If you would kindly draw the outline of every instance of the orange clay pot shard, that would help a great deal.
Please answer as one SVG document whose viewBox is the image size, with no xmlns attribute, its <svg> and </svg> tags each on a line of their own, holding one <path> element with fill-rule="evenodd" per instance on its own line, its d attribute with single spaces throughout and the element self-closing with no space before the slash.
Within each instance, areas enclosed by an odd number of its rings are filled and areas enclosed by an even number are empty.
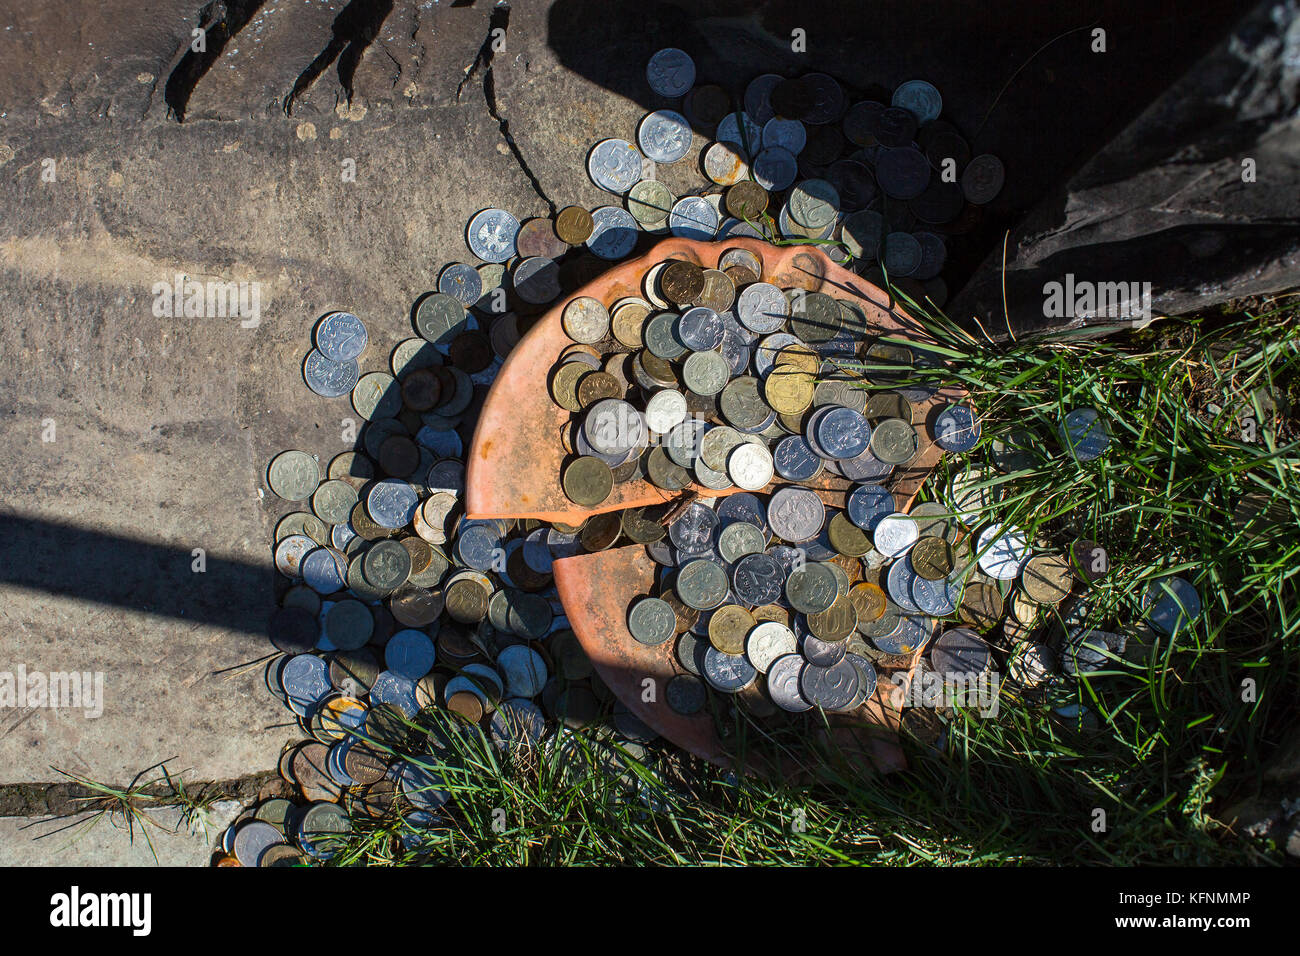
<svg viewBox="0 0 1300 956">
<path fill-rule="evenodd" d="M 890 302 L 886 292 L 831 262 L 820 250 L 805 245 L 781 248 L 751 238 L 709 243 L 673 238 L 662 241 L 644 257 L 618 265 L 546 313 L 508 355 L 486 398 L 467 459 L 466 508 L 468 518 L 528 518 L 578 525 L 592 515 L 663 503 L 693 492 L 705 497 L 721 497 L 739 490 L 715 491 L 691 484 L 687 492 L 669 493 L 641 479 L 615 486 L 609 498 L 594 508 L 579 507 L 567 499 L 559 482 L 565 453 L 559 438 L 571 414 L 553 403 L 547 379 L 562 350 L 572 343 L 560 325 L 564 303 L 574 296 L 593 296 L 608 306 L 627 296 L 641 296 L 641 277 L 653 264 L 668 258 L 680 258 L 711 269 L 725 249 L 741 247 L 755 253 L 763 264 L 763 280 L 784 288 L 799 288 L 860 300 L 872 335 L 923 341 L 927 339 L 914 319 Z M 626 626 L 627 609 L 636 597 L 651 593 L 655 566 L 642 547 L 624 547 L 554 561 L 554 582 L 573 630 L 602 678 L 622 703 L 659 734 L 692 753 L 719 764 L 736 766 L 736 747 L 721 740 L 711 714 L 680 715 L 667 706 L 664 691 L 667 681 L 684 671 L 675 659 L 672 640 L 652 647 L 635 641 Z M 848 770 L 887 772 L 906 766 L 897 739 L 899 712 L 889 702 L 894 685 L 887 670 L 880 672 L 876 694 L 852 715 L 831 715 L 833 745 L 850 763 Z M 936 409 L 964 397 L 964 390 L 950 386 L 913 406 L 913 421 L 922 437 L 922 449 L 908 466 L 896 469 L 891 483 L 901 511 L 909 509 L 918 489 L 943 454 L 927 437 L 925 425 Z M 829 504 L 842 509 L 853 483 L 826 473 L 810 486 Z M 801 767 L 755 763 L 751 756 L 747 767 L 768 774 L 801 774 Z M 765 492 L 786 483 L 778 479 Z"/>
<path fill-rule="evenodd" d="M 550 310 L 526 333 L 505 360 L 485 400 L 468 454 L 466 484 L 466 512 L 470 518 L 531 518 L 578 526 L 591 515 L 659 504 L 680 497 L 641 479 L 615 485 L 607 500 L 592 508 L 577 506 L 565 496 L 561 483 L 562 466 L 567 455 L 560 436 L 570 424 L 571 413 L 553 403 L 548 386 L 549 376 L 563 349 L 572 344 L 560 324 L 563 307 L 573 297 L 590 296 L 609 306 L 621 298 L 641 295 L 641 277 L 652 265 L 668 258 L 684 259 L 707 268 L 715 267 L 723 250 L 740 247 L 755 253 L 763 264 L 762 280 L 784 288 L 802 288 L 860 301 L 873 335 L 925 340 L 918 324 L 896 305 L 891 310 L 887 293 L 834 263 L 822 251 L 806 246 L 776 247 L 756 239 L 738 239 L 716 244 L 670 237 L 657 245 L 646 256 L 618 265 Z M 909 503 L 943 452 L 923 435 L 922 450 L 910 464 L 895 470 L 893 486 L 897 500 Z M 933 407 L 946 405 L 964 394 L 958 389 L 945 389 L 926 401 L 913 404 L 913 424 L 924 425 Z M 827 473 L 809 485 L 834 506 L 852 484 Z M 693 483 L 688 489 L 705 497 L 725 496 L 740 489 L 718 492 Z M 767 491 L 787 483 L 778 478 Z"/>
</svg>

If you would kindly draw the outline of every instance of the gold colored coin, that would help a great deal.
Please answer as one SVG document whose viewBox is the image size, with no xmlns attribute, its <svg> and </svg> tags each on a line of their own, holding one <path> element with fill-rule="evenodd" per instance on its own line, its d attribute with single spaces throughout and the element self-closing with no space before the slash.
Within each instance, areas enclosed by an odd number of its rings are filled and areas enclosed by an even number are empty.
<svg viewBox="0 0 1300 956">
<path fill-rule="evenodd" d="M 710 642 L 719 652 L 735 655 L 743 654 L 747 635 L 755 625 L 755 619 L 751 613 L 738 605 L 728 604 L 717 609 L 710 620 L 708 628 Z"/>
<path fill-rule="evenodd" d="M 1045 605 L 1055 605 L 1065 598 L 1071 591 L 1074 581 L 1069 562 L 1063 555 L 1037 555 L 1029 559 L 1022 570 L 1021 581 L 1026 595 L 1032 600 Z"/>
<path fill-rule="evenodd" d="M 794 415 L 806 410 L 812 403 L 815 385 L 813 374 L 793 366 L 779 366 L 773 368 L 764 383 L 764 397 L 771 408 L 781 414 Z"/>
<path fill-rule="evenodd" d="M 919 538 L 910 553 L 910 560 L 918 576 L 926 580 L 935 581 L 945 578 L 955 569 L 952 547 L 941 537 L 927 536 Z"/>
<path fill-rule="evenodd" d="M 807 615 L 808 628 L 814 636 L 824 641 L 838 641 L 846 639 L 853 631 L 857 624 L 856 611 L 850 597 L 846 595 L 837 598 L 826 610 Z"/>
<path fill-rule="evenodd" d="M 788 609 L 775 604 L 769 604 L 754 608 L 752 612 L 756 622 L 771 621 L 783 624 L 788 627 L 790 623 L 790 614 Z"/>
<path fill-rule="evenodd" d="M 568 206 L 561 210 L 557 216 L 555 226 L 556 236 L 569 245 L 579 245 L 587 241 L 594 229 L 594 220 L 590 212 L 581 206 Z"/>
<path fill-rule="evenodd" d="M 628 302 L 615 308 L 611 316 L 611 328 L 615 339 L 627 348 L 638 349 L 644 347 L 643 328 L 650 311 L 648 307 L 638 302 Z"/>
<path fill-rule="evenodd" d="M 583 409 L 587 409 L 598 402 L 610 398 L 622 398 L 625 393 L 615 376 L 607 372 L 594 370 L 579 379 L 577 390 L 577 397 Z"/>
<path fill-rule="evenodd" d="M 980 631 L 986 631 L 996 625 L 1003 615 L 1004 605 L 1002 596 L 996 588 L 983 582 L 971 582 L 965 587 L 958 610 L 959 619 L 964 623 Z"/>
<path fill-rule="evenodd" d="M 845 512 L 839 510 L 832 518 L 828 528 L 828 536 L 832 547 L 842 555 L 857 558 L 866 555 L 873 546 L 872 539 L 861 529 L 852 523 Z"/>
<path fill-rule="evenodd" d="M 849 597 L 854 606 L 859 624 L 866 624 L 881 618 L 887 609 L 887 600 L 884 590 L 876 584 L 870 583 L 861 583 L 850 589 Z"/>
<path fill-rule="evenodd" d="M 820 370 L 822 359 L 815 351 L 806 345 L 798 344 L 791 344 L 779 350 L 774 360 L 774 367 L 793 366 L 815 376 Z"/>
<path fill-rule="evenodd" d="M 580 412 L 582 407 L 577 394 L 578 381 L 593 369 L 582 361 L 571 361 L 560 366 L 554 373 L 552 377 L 550 390 L 554 403 L 572 413 Z"/>
<path fill-rule="evenodd" d="M 600 459 L 590 456 L 576 458 L 565 470 L 562 479 L 562 487 L 567 497 L 576 504 L 588 507 L 599 504 L 608 498 L 613 488 L 613 475 L 609 465 Z"/>
</svg>

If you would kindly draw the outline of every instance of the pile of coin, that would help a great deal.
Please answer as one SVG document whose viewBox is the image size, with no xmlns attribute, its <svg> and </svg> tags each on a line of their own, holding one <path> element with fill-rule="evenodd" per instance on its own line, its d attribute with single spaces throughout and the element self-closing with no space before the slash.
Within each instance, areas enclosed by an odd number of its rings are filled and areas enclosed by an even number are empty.
<svg viewBox="0 0 1300 956">
<path fill-rule="evenodd" d="M 392 350 L 389 370 L 357 373 L 369 340 L 365 324 L 352 312 L 332 312 L 318 320 L 302 374 L 317 394 L 347 394 L 336 386 L 350 377 L 352 409 L 366 421 L 353 447 L 331 458 L 322 477 L 319 457 L 297 449 L 281 452 L 267 465 L 267 487 L 282 500 L 310 506 L 284 515 L 275 526 L 274 561 L 286 584 L 269 633 L 278 654 L 266 668 L 266 686 L 295 714 L 309 738 L 286 751 L 281 774 L 310 805 L 284 814 L 280 803 L 252 811 L 230 830 L 229 859 L 249 866 L 254 858 L 268 865 L 327 858 L 350 816 L 382 814 L 398 802 L 413 826 L 426 824 L 451 795 L 428 768 L 429 736 L 417 732 L 421 712 L 434 707 L 457 716 L 458 726 L 478 729 L 500 748 L 536 744 L 552 718 L 582 728 L 612 713 L 612 727 L 629 746 L 655 735 L 612 697 L 571 631 L 553 587 L 551 561 L 581 549 L 580 528 L 571 532 L 530 521 L 472 521 L 463 517 L 464 448 L 482 395 L 479 380 L 489 381 L 500 362 L 485 364 L 480 350 L 464 343 L 489 322 L 486 342 L 502 318 L 477 313 L 446 293 L 433 293 L 416 302 L 412 320 L 420 337 L 403 340 Z"/>
</svg>

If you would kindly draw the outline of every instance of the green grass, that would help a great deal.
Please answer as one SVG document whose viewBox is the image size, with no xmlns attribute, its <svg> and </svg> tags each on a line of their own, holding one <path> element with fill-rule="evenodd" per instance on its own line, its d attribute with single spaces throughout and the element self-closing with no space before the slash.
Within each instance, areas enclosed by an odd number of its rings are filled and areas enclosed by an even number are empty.
<svg viewBox="0 0 1300 956">
<path fill-rule="evenodd" d="M 1063 548 L 1079 536 L 1106 548 L 1111 571 L 1089 591 L 1089 624 L 1128 635 L 1126 651 L 1083 680 L 1062 675 L 1032 693 L 1006 684 L 996 720 L 962 710 L 951 714 L 941 747 L 903 737 L 910 769 L 875 780 L 847 770 L 852 764 L 805 757 L 806 776 L 732 777 L 661 745 L 629 753 L 597 735 L 567 733 L 564 760 L 550 747 L 507 758 L 489 744 L 452 734 L 456 746 L 429 762 L 445 774 L 454 798 L 416 846 L 403 846 L 401 818 L 361 819 L 336 864 L 460 863 L 465 864 L 1185 864 L 1278 862 L 1277 849 L 1250 844 L 1217 822 L 1213 814 L 1230 795 L 1252 791 L 1270 750 L 1297 717 L 1297 556 L 1300 552 L 1297 434 L 1284 402 L 1300 390 L 1300 329 L 1295 310 L 1275 309 L 1259 315 L 1166 320 L 1147 330 L 1097 342 L 1067 335 L 1050 340 L 991 342 L 913 306 L 936 341 L 944 367 L 915 371 L 915 381 L 961 382 L 982 414 L 983 438 L 975 453 L 947 457 L 922 494 L 937 501 L 954 473 L 985 456 L 992 442 L 1021 435 L 1029 456 L 1023 469 L 990 475 L 988 519 L 1019 525 L 1042 547 Z M 1142 627 L 1141 597 L 1152 580 L 1177 572 L 1196 584 L 1205 609 L 1200 619 L 1171 638 Z M 1114 438 L 1108 454 L 1083 464 L 1062 448 L 1057 428 L 1065 412 L 1086 405 L 1100 410 Z M 1062 718 L 1055 709 L 1072 702 L 1088 709 L 1084 718 Z M 1280 414 L 1269 416 L 1262 390 L 1284 401 Z M 1247 677 L 1256 684 L 1253 699 L 1242 693 Z M 427 712 L 421 722 L 452 719 Z"/>
</svg>

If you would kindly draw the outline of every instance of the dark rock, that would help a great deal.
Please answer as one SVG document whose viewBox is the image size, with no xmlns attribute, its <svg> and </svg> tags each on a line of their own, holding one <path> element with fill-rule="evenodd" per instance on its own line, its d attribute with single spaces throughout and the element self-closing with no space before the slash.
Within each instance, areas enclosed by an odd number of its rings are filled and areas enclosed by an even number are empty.
<svg viewBox="0 0 1300 956">
<path fill-rule="evenodd" d="M 1062 324 L 1045 313 L 1045 285 L 1073 276 L 1075 283 L 1151 282 L 1151 307 L 1155 314 L 1178 314 L 1249 295 L 1277 292 L 1300 284 L 1300 128 L 1293 121 L 1300 95 L 1300 5 L 1270 0 L 1255 7 L 1209 53 L 1078 171 L 1059 192 L 1041 203 L 1011 235 L 1005 269 L 1005 293 L 1012 330 L 1023 334 Z M 948 311 L 957 319 L 978 315 L 988 328 L 1003 328 L 1003 255 L 1000 247 L 991 254 Z M 1110 328 L 1131 324 L 1116 318 L 1074 316 L 1065 325 Z M 1254 162 L 1255 181 L 1243 181 L 1243 163 Z"/>
</svg>

